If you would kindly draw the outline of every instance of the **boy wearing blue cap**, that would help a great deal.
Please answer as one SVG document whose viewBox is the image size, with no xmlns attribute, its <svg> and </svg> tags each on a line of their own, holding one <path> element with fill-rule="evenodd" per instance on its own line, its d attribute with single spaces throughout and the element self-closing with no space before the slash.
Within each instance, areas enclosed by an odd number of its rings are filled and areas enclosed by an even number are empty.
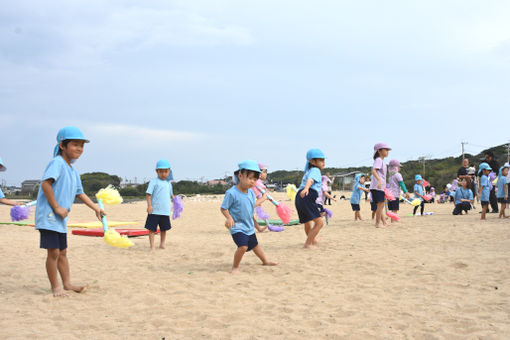
<svg viewBox="0 0 510 340">
<path fill-rule="evenodd" d="M 414 193 L 415 199 L 419 198 L 421 202 L 420 205 L 415 206 L 413 211 L 413 215 L 417 215 L 416 214 L 418 207 L 420 207 L 420 215 L 423 216 L 424 212 L 425 203 L 425 199 L 424 195 L 425 195 L 423 184 L 423 179 L 421 175 L 417 174 L 415 177 Z"/>
<path fill-rule="evenodd" d="M 171 170 L 171 166 L 169 161 L 165 159 L 160 159 L 156 165 L 156 169 L 157 177 L 150 181 L 146 192 L 147 206 L 148 204 L 147 210 L 148 214 L 145 226 L 149 231 L 150 248 L 153 252 L 155 249 L 155 235 L 159 224 L 160 232 L 160 249 L 165 249 L 166 231 L 171 230 L 170 217 L 170 211 L 171 205 L 170 201 L 174 196 L 171 181 L 173 178 L 173 173 Z"/>
<path fill-rule="evenodd" d="M 501 203 L 499 218 L 508 218 L 505 212 L 507 205 L 509 201 L 508 199 L 509 195 L 508 191 L 507 178 L 509 171 L 509 166 L 506 164 L 500 168 L 497 181 L 497 194 L 496 194 L 498 202 Z"/>
<path fill-rule="evenodd" d="M 360 214 L 360 202 L 362 194 L 362 191 L 369 193 L 369 189 L 365 188 L 365 175 L 363 174 L 357 174 L 355 177 L 355 183 L 353 186 L 353 191 L 351 195 L 350 201 L 352 209 L 355 213 L 355 221 L 360 220 L 361 222 L 362 218 Z"/>
<path fill-rule="evenodd" d="M 84 144 L 89 142 L 77 127 L 64 127 L 57 134 L 57 144 L 54 149 L 54 157 L 46 167 L 38 194 L 35 215 L 35 227 L 40 233 L 40 247 L 47 250 L 46 268 L 53 295 L 59 297 L 68 296 L 63 290 L 69 290 L 80 293 L 84 291 L 86 286 L 79 286 L 71 284 L 69 264 L 67 257 L 67 228 L 68 214 L 76 197 L 96 212 L 97 219 L 101 220 L 101 215 L 105 213 L 84 193 L 80 177 L 72 165 L 83 153 Z M 59 273 L 63 283 L 63 287 L 59 284 L 58 277 Z"/>
<path fill-rule="evenodd" d="M 314 249 L 318 243 L 317 236 L 324 224 L 321 214 L 320 208 L 316 202 L 321 189 L 321 184 L 322 180 L 321 171 L 325 165 L 325 154 L 319 149 L 310 149 L 307 153 L 306 157 L 307 161 L 305 165 L 305 172 L 300 186 L 296 195 L 295 204 L 298 214 L 300 223 L 304 223 L 305 233 L 307 236 L 304 246 L 305 249 Z"/>
<path fill-rule="evenodd" d="M 481 220 L 486 220 L 486 213 L 488 209 L 490 197 L 490 186 L 489 175 L 492 170 L 488 163 L 481 163 L 479 169 L 478 174 L 483 173 L 480 179 L 480 183 L 478 195 L 480 198 L 482 209 L 481 216 Z"/>
<path fill-rule="evenodd" d="M 258 258 L 262 261 L 263 265 L 273 266 L 279 264 L 276 262 L 271 262 L 267 260 L 262 249 L 258 244 L 257 238 L 255 234 L 255 225 L 257 222 L 254 216 L 254 208 L 263 202 L 268 196 L 264 194 L 259 200 L 256 201 L 254 192 L 251 188 L 255 185 L 261 171 L 257 162 L 249 160 L 238 163 L 238 170 L 234 172 L 233 180 L 235 185 L 226 191 L 225 196 L 220 209 L 226 220 L 225 225 L 229 230 L 232 237 L 235 243 L 238 247 L 234 255 L 232 270 L 232 274 L 238 273 L 240 263 L 245 252 L 252 250 Z"/>
<path fill-rule="evenodd" d="M 22 205 L 23 203 L 18 202 L 7 199 L 1 189 L 0 187 L 0 203 L 7 205 L 15 206 L 16 205 Z M 7 168 L 5 166 L 1 158 L 0 159 L 0 172 L 6 171 Z"/>
</svg>

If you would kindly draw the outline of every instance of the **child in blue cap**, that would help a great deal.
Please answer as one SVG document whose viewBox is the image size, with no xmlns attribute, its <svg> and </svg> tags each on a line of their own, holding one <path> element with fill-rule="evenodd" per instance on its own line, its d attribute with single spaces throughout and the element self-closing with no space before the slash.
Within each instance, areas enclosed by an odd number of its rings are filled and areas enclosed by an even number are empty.
<svg viewBox="0 0 510 340">
<path fill-rule="evenodd" d="M 479 190 L 478 195 L 480 198 L 482 209 L 481 216 L 481 220 L 486 220 L 486 213 L 488 209 L 489 204 L 490 192 L 490 188 L 489 175 L 492 170 L 488 163 L 481 163 L 479 169 L 478 174 L 482 173 L 480 180 Z"/>
<path fill-rule="evenodd" d="M 325 154 L 319 149 L 310 149 L 307 153 L 306 158 L 307 160 L 304 171 L 305 171 L 301 184 L 296 195 L 295 204 L 298 214 L 300 223 L 304 223 L 305 233 L 308 236 L 303 247 L 307 249 L 314 249 L 318 243 L 317 236 L 324 224 L 324 221 L 321 215 L 320 209 L 316 201 L 321 190 L 321 183 L 322 179 L 321 172 L 325 165 Z"/>
<path fill-rule="evenodd" d="M 16 205 L 21 205 L 24 203 L 22 203 L 7 199 L 1 189 L 0 187 L 0 203 L 7 205 L 15 206 Z M 5 166 L 1 158 L 0 159 L 0 172 L 6 171 L 7 168 Z"/>
<path fill-rule="evenodd" d="M 233 178 L 234 186 L 226 191 L 224 199 L 221 205 L 221 213 L 225 216 L 226 220 L 225 225 L 229 230 L 234 242 L 238 247 L 235 253 L 232 268 L 232 274 L 236 274 L 239 270 L 240 263 L 245 252 L 252 250 L 258 258 L 262 261 L 263 265 L 273 266 L 279 264 L 276 262 L 271 262 L 267 260 L 262 249 L 258 244 L 257 238 L 255 234 L 255 225 L 257 222 L 254 216 L 254 212 L 255 206 L 263 202 L 268 196 L 264 194 L 259 200 L 256 201 L 254 191 L 251 189 L 255 184 L 259 177 L 261 171 L 257 162 L 250 160 L 246 160 L 238 164 L 238 170 L 235 171 Z"/>
<path fill-rule="evenodd" d="M 352 209 L 355 213 L 355 220 L 356 222 L 359 218 L 360 222 L 362 219 L 360 213 L 360 204 L 362 193 L 362 191 L 367 192 L 371 192 L 364 186 L 365 180 L 365 175 L 360 173 L 355 176 L 355 182 L 353 186 L 353 191 L 351 195 L 350 201 Z"/>
<path fill-rule="evenodd" d="M 53 295 L 57 297 L 68 296 L 63 290 L 70 290 L 76 292 L 83 292 L 87 286 L 81 285 L 72 285 L 70 278 L 70 271 L 67 256 L 67 228 L 68 214 L 76 197 L 78 198 L 96 213 L 97 218 L 101 221 L 101 215 L 105 213 L 84 193 L 80 177 L 72 165 L 83 153 L 84 144 L 89 142 L 78 128 L 70 126 L 61 129 L 57 135 L 57 144 L 54 149 L 53 158 L 45 169 L 38 194 L 35 215 L 35 227 L 40 233 L 40 247 L 47 250 L 46 268 Z M 58 279 L 59 273 L 62 280 L 63 288 L 60 284 Z"/>
<path fill-rule="evenodd" d="M 424 198 L 425 193 L 423 185 L 423 179 L 421 175 L 417 174 L 415 177 L 414 193 L 415 199 L 419 198 L 421 202 L 420 205 L 416 205 L 413 211 L 413 215 L 417 215 L 416 214 L 418 207 L 420 207 L 420 216 L 423 216 L 424 212 L 425 202 L 425 196 Z"/>
<path fill-rule="evenodd" d="M 155 235 L 159 224 L 160 232 L 160 249 L 165 249 L 166 231 L 171 230 L 170 218 L 171 200 L 174 196 L 171 182 L 174 178 L 170 163 L 167 159 L 161 159 L 156 164 L 156 169 L 157 177 L 151 180 L 146 191 L 147 206 L 147 211 L 148 215 L 146 221 L 145 228 L 149 230 L 149 235 L 150 247 L 153 252 L 155 249 Z"/>
<path fill-rule="evenodd" d="M 497 194 L 496 194 L 498 202 L 501 204 L 499 218 L 508 218 L 505 213 L 505 210 L 507 205 L 509 196 L 507 182 L 507 178 L 509 171 L 509 166 L 506 164 L 500 168 L 497 181 Z"/>
</svg>

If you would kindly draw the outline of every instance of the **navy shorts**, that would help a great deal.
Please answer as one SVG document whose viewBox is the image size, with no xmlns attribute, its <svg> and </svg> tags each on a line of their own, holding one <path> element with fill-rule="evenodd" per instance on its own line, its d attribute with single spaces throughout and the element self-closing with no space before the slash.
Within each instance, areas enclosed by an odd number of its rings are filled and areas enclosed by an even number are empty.
<svg viewBox="0 0 510 340">
<path fill-rule="evenodd" d="M 399 201 L 397 198 L 396 200 L 390 201 L 388 201 L 388 209 L 391 211 L 398 211 L 399 209 Z"/>
<path fill-rule="evenodd" d="M 375 211 L 374 212 L 377 210 L 377 204 L 374 202 L 370 202 L 371 207 L 371 211 Z"/>
<path fill-rule="evenodd" d="M 383 191 L 372 189 L 371 191 L 370 189 L 372 200 L 372 201 L 376 203 L 383 202 L 385 201 L 385 195 L 384 191 Z"/>
<path fill-rule="evenodd" d="M 360 211 L 360 204 L 355 204 L 351 203 L 352 212 L 353 211 Z"/>
<path fill-rule="evenodd" d="M 40 235 L 40 248 L 49 249 L 57 249 L 62 250 L 67 249 L 67 233 L 62 233 L 50 230 L 43 229 L 39 229 Z"/>
<path fill-rule="evenodd" d="M 497 201 L 500 203 L 506 203 L 504 204 L 509 203 L 507 202 L 509 201 L 504 198 L 497 198 Z"/>
<path fill-rule="evenodd" d="M 324 213 L 325 213 L 325 209 L 324 209 L 323 205 L 319 204 L 317 204 L 319 211 L 321 214 Z"/>
<path fill-rule="evenodd" d="M 171 229 L 170 218 L 170 217 L 165 215 L 149 214 L 146 221 L 145 228 L 153 232 L 157 232 L 157 228 L 159 224 L 160 230 L 161 231 L 166 231 L 170 229 Z"/>
<path fill-rule="evenodd" d="M 241 232 L 239 232 L 231 235 L 236 245 L 239 247 L 245 246 L 248 247 L 247 251 L 249 251 L 256 247 L 258 245 L 258 241 L 256 236 L 255 233 L 251 235 L 247 235 Z"/>
<path fill-rule="evenodd" d="M 308 195 L 303 198 L 301 198 L 300 194 L 302 190 L 298 191 L 295 199 L 295 203 L 296 209 L 298 213 L 300 223 L 305 223 L 321 217 L 319 207 L 316 201 L 318 197 L 318 193 L 314 190 L 310 188 Z"/>
<path fill-rule="evenodd" d="M 489 205 L 489 201 L 481 201 L 481 206 L 483 207 L 484 206 L 488 206 Z"/>
</svg>

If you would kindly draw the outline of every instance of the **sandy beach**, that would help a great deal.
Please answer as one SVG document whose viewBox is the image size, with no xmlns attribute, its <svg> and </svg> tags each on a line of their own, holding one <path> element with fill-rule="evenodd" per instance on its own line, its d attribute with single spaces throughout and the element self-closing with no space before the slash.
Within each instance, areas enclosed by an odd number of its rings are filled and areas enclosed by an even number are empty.
<svg viewBox="0 0 510 340">
<path fill-rule="evenodd" d="M 89 284 L 87 291 L 81 294 L 72 293 L 68 298 L 52 298 L 44 266 L 46 251 L 39 248 L 39 234 L 33 227 L 0 225 L 0 246 L 2 257 L 0 264 L 0 339 L 13 339 L 268 339 L 509 339 L 510 333 L 510 220 L 497 220 L 497 215 L 488 213 L 488 221 L 482 222 L 477 210 L 466 216 L 451 216 L 452 204 L 427 204 L 426 211 L 434 211 L 433 216 L 409 217 L 412 207 L 401 204 L 401 221 L 386 229 L 375 229 L 370 218 L 369 203 L 362 202 L 362 215 L 365 221 L 355 223 L 349 201 L 332 203 L 333 219 L 321 232 L 322 240 L 319 251 L 302 250 L 305 238 L 302 225 L 288 227 L 281 233 L 266 232 L 256 235 L 269 260 L 280 261 L 279 267 L 263 267 L 253 253 L 247 253 L 242 261 L 239 275 L 229 275 L 235 246 L 224 226 L 224 219 L 218 210 L 223 196 L 186 198 L 183 218 L 174 221 L 167 239 L 167 249 L 150 253 L 148 236 L 133 238 L 135 246 L 127 250 L 110 247 L 100 238 L 71 235 L 68 231 L 69 257 L 73 282 Z M 107 207 L 109 219 L 119 221 L 136 221 L 142 229 L 146 216 L 145 201 Z M 94 221 L 94 213 L 82 204 L 75 204 L 69 221 L 78 222 Z M 9 220 L 9 206 L 0 206 L 1 221 Z M 275 217 L 275 210 L 268 201 L 263 207 Z M 284 199 L 284 194 L 276 194 L 276 199 Z"/>
</svg>

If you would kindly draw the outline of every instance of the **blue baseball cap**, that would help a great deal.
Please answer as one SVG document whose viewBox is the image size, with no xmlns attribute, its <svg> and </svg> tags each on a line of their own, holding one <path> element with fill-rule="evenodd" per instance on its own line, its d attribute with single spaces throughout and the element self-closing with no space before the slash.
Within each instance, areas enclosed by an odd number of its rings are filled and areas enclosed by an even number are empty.
<svg viewBox="0 0 510 340">
<path fill-rule="evenodd" d="M 245 160 L 239 163 L 238 164 L 238 169 L 234 172 L 233 181 L 234 185 L 237 185 L 239 181 L 238 176 L 239 171 L 243 170 L 243 169 L 256 172 L 259 173 L 261 172 L 259 165 L 256 161 L 252 160 Z"/>
<path fill-rule="evenodd" d="M 356 184 L 358 181 L 359 183 L 359 179 L 360 181 L 361 177 L 365 177 L 365 175 L 361 173 L 357 173 L 359 174 L 356 174 L 355 179 Z"/>
<path fill-rule="evenodd" d="M 7 168 L 6 167 L 3 162 L 2 158 L 0 156 L 0 171 L 6 171 Z"/>
<path fill-rule="evenodd" d="M 305 173 L 309 168 L 309 161 L 312 159 L 325 159 L 326 157 L 324 153 L 319 149 L 318 148 L 309 149 L 306 155 L 307 161 L 305 165 Z"/>
<path fill-rule="evenodd" d="M 174 179 L 173 175 L 173 171 L 171 169 L 171 165 L 169 161 L 165 159 L 161 159 L 157 161 L 156 166 L 156 170 L 161 169 L 170 169 L 170 171 L 169 175 L 166 180 L 172 180 Z"/>
<path fill-rule="evenodd" d="M 478 173 L 479 175 L 482 170 L 488 170 L 492 171 L 492 169 L 489 164 L 484 162 L 485 163 L 481 163 L 479 167 Z"/>
<path fill-rule="evenodd" d="M 57 142 L 57 144 L 54 149 L 54 157 L 58 155 L 59 149 L 59 144 L 64 141 L 67 140 L 82 140 L 86 143 L 89 143 L 90 141 L 84 137 L 83 133 L 76 127 L 72 126 L 68 126 L 59 130 L 56 138 Z"/>
<path fill-rule="evenodd" d="M 415 175 L 415 181 L 418 181 L 423 179 L 421 175 L 420 174 L 416 174 L 418 175 Z"/>
</svg>

